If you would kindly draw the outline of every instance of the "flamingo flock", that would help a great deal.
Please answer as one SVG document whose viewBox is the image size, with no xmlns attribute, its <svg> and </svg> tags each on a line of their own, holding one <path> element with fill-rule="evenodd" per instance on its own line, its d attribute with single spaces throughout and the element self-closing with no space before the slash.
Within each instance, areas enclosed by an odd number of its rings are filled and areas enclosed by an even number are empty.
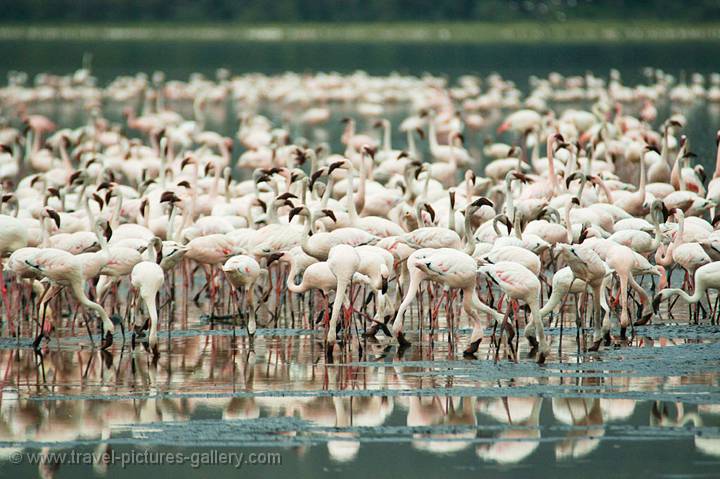
<svg viewBox="0 0 720 479">
<path fill-rule="evenodd" d="M 518 362 L 520 329 L 527 342 L 527 356 L 542 364 L 551 356 L 556 338 L 545 331 L 553 322 L 562 326 L 566 309 L 574 308 L 574 318 L 583 351 L 630 344 L 627 331 L 673 313 L 678 298 L 690 305 L 688 322 L 716 322 L 720 281 L 720 240 L 715 213 L 720 197 L 720 149 L 710 181 L 687 133 L 687 118 L 674 110 L 664 119 L 658 117 L 658 105 L 720 100 L 720 79 L 694 76 L 690 86 L 661 71 L 648 72 L 648 85 L 629 86 L 613 70 L 609 77 L 552 75 L 532 79 L 527 96 L 500 75 L 459 77 L 454 83 L 432 76 L 337 74 L 232 75 L 223 69 L 214 80 L 194 74 L 189 81 L 168 80 L 161 74 L 117 77 L 102 88 L 89 70 L 72 76 L 40 75 L 31 83 L 23 73 L 13 72 L 0 93 L 4 121 L 0 128 L 0 256 L 2 260 L 2 332 L 9 337 L 31 336 L 38 352 L 64 327 L 76 335 L 78 315 L 92 340 L 99 326 L 101 350 L 125 345 L 125 328 L 155 356 L 159 355 L 164 307 L 185 314 L 192 303 L 218 324 L 242 325 L 251 339 L 259 328 L 281 328 L 296 318 L 322 335 L 328 362 L 354 341 L 388 341 L 404 352 L 422 332 L 447 328 L 450 342 L 465 325 L 472 327 L 462 354 L 475 359 L 482 343 Z M 51 119 L 55 103 L 79 109 L 82 119 L 64 127 Z"/>
</svg>

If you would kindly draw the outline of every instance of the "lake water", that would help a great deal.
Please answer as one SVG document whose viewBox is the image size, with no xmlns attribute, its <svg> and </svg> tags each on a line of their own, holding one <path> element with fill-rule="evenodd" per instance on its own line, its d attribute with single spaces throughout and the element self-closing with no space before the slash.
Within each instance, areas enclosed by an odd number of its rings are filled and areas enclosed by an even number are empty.
<svg viewBox="0 0 720 479">
<path fill-rule="evenodd" d="M 417 321 L 406 324 L 414 347 L 400 356 L 394 343 L 381 336 L 377 342 L 351 340 L 341 360 L 326 364 L 320 333 L 312 332 L 306 316 L 284 317 L 278 329 L 260 329 L 254 341 L 223 323 L 210 323 L 192 305 L 185 316 L 182 301 L 163 309 L 160 358 L 155 364 L 141 347 L 133 353 L 117 341 L 110 354 L 92 350 L 87 336 L 62 327 L 42 357 L 32 353 L 29 329 L 19 339 L 0 340 L 0 477 L 133 477 L 149 473 L 156 477 L 311 477 L 337 475 L 344 477 L 459 477 L 718 477 L 720 461 L 720 327 L 710 324 L 688 325 L 684 304 L 677 304 L 674 317 L 636 330 L 631 342 L 596 353 L 578 353 L 573 319 L 568 315 L 550 331 L 554 351 L 547 364 L 539 367 L 526 357 L 527 347 L 521 339 L 518 364 L 501 354 L 496 362 L 493 348 L 485 341 L 476 360 L 464 360 L 454 345 L 466 343 L 468 330 L 458 330 L 449 338 L 444 320 L 436 331 L 418 331 Z M 164 70 L 170 78 L 187 78 L 192 71 L 212 75 L 217 67 L 228 67 L 232 72 L 349 71 L 457 74 L 498 72 L 525 88 L 530 74 L 543 75 L 554 70 L 573 75 L 591 70 L 600 76 L 617 67 L 630 84 L 643 81 L 642 66 L 660 67 L 675 74 L 717 71 L 718 44 L 505 45 L 257 44 L 104 42 L 7 42 L 0 43 L 1 71 L 69 73 L 78 67 L 84 51 L 94 54 L 94 73 L 104 82 L 119 74 Z M 705 165 L 713 165 L 714 133 L 720 124 L 717 106 L 697 104 L 681 107 L 690 119 L 690 136 Z M 243 452 L 248 462 L 277 461 L 281 464 L 246 464 L 239 471 L 231 465 L 192 466 L 199 455 Z M 92 455 L 115 454 L 114 464 L 72 465 L 65 455 L 80 451 L 80 463 Z M 163 458 L 163 466 L 122 465 L 120 459 L 138 462 L 147 450 L 146 462 Z M 185 465 L 168 465 L 167 452 L 182 455 Z"/>
</svg>

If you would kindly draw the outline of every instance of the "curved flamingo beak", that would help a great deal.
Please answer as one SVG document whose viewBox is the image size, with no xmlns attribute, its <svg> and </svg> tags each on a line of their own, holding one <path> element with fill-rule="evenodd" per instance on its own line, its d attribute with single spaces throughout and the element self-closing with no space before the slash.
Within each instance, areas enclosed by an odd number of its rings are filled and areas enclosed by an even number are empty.
<svg viewBox="0 0 720 479">
<path fill-rule="evenodd" d="M 657 294 L 654 298 L 652 304 L 653 309 L 653 313 L 657 315 L 659 311 L 659 306 L 662 299 L 661 294 Z"/>
<path fill-rule="evenodd" d="M 267 267 L 268 267 L 274 262 L 280 259 L 284 254 L 285 253 L 281 253 L 277 252 L 275 253 L 271 253 L 271 254 L 267 256 Z"/>
</svg>

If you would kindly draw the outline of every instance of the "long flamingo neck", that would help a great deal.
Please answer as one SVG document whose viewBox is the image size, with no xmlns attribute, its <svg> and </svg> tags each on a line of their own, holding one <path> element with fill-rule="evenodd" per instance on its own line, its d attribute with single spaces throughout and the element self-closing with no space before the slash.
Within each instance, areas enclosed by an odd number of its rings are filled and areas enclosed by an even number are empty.
<svg viewBox="0 0 720 479">
<path fill-rule="evenodd" d="M 366 160 L 367 158 L 365 152 L 361 156 L 360 175 L 357 196 L 355 204 L 357 211 L 362 212 L 364 205 L 366 197 L 367 168 Z"/>
<path fill-rule="evenodd" d="M 151 290 L 150 294 L 144 295 L 143 298 L 146 304 L 150 318 L 150 323 L 149 338 L 151 345 L 157 341 L 158 317 L 157 309 L 156 304 L 156 292 Z"/>
<path fill-rule="evenodd" d="M 669 139 L 668 137 L 669 133 L 667 125 L 664 129 L 664 132 L 662 140 L 661 151 L 661 157 L 665 164 L 668 164 L 669 156 Z"/>
<path fill-rule="evenodd" d="M 456 227 L 455 212 L 454 201 L 451 201 L 449 210 L 448 227 L 450 230 L 455 231 Z"/>
<path fill-rule="evenodd" d="M 645 197 L 646 185 L 646 169 L 644 159 L 641 155 L 640 162 L 640 182 L 638 191 L 638 195 L 643 201 Z"/>
<path fill-rule="evenodd" d="M 350 120 L 347 125 L 343 133 L 341 140 L 344 143 L 349 146 L 350 141 L 354 135 L 355 133 L 355 124 L 353 120 Z"/>
<path fill-rule="evenodd" d="M 347 183 L 346 206 L 348 210 L 350 216 L 351 222 L 355 223 L 358 219 L 358 215 L 355 203 L 354 196 L 354 170 L 352 167 L 348 170 Z M 364 163 L 364 154 L 361 159 Z"/>
<path fill-rule="evenodd" d="M 194 219 L 197 211 L 197 199 L 199 168 L 197 163 L 193 163 L 192 189 L 191 207 L 190 216 L 191 219 Z"/>
<path fill-rule="evenodd" d="M 472 229 L 472 216 L 475 210 L 471 208 L 466 208 L 464 220 L 464 230 L 466 241 L 465 253 L 472 255 L 474 251 L 476 246 L 476 241 Z"/>
<path fill-rule="evenodd" d="M 175 220 L 177 213 L 177 208 L 173 205 L 169 214 L 167 231 L 166 234 L 166 239 L 171 242 L 174 238 L 175 234 L 174 226 Z M 252 221 L 248 224 L 252 225 Z M 251 208 L 248 209 L 251 210 Z"/>
<path fill-rule="evenodd" d="M 338 279 L 336 294 L 331 315 L 330 324 L 332 325 L 336 324 L 338 318 L 341 312 L 345 298 L 347 289 L 349 285 L 348 281 L 344 279 Z"/>
<path fill-rule="evenodd" d="M 215 169 L 212 187 L 211 186 L 211 191 L 210 196 L 213 201 L 213 203 L 216 198 L 218 193 L 221 176 L 221 169 L 215 164 Z"/>
<path fill-rule="evenodd" d="M 429 120 L 429 132 L 428 130 L 429 136 L 429 142 L 431 150 L 436 150 L 438 147 L 438 145 L 436 133 L 436 129 L 434 119 Z"/>
<path fill-rule="evenodd" d="M 551 135 L 547 141 L 547 150 L 548 168 L 548 172 L 549 180 L 552 192 L 555 193 L 557 185 L 557 179 L 555 174 L 554 159 L 554 139 Z"/>
<path fill-rule="evenodd" d="M 508 176 L 505 180 L 505 200 L 506 214 L 509 218 L 513 219 L 515 214 L 514 207 L 514 201 L 512 187 L 512 179 Z"/>
<path fill-rule="evenodd" d="M 672 252 L 674 248 L 674 242 L 665 247 L 661 246 L 656 251 L 655 258 L 656 264 L 663 266 L 670 266 L 672 262 Z"/>
<path fill-rule="evenodd" d="M 49 229 L 51 226 L 52 219 L 50 218 L 44 217 L 43 220 L 41 232 L 41 241 L 39 247 L 43 248 L 47 246 L 47 242 L 49 234 Z"/>
<path fill-rule="evenodd" d="M 609 189 L 605 183 L 601 178 L 598 178 L 598 184 L 601 189 L 606 196 L 608 203 L 613 203 L 613 199 L 611 191 Z M 643 197 L 644 199 L 644 194 Z"/>
<path fill-rule="evenodd" d="M 334 179 L 330 176 L 327 184 L 326 189 L 321 199 L 321 209 L 323 209 L 327 208 L 327 205 L 329 201 L 332 191 L 334 187 Z"/>
<path fill-rule="evenodd" d="M 456 141 L 454 140 L 452 141 L 451 142 L 450 149 L 451 153 L 450 158 L 450 164 L 454 169 L 457 168 L 457 151 L 458 147 Z M 454 183 L 454 178 L 453 181 Z"/>
<path fill-rule="evenodd" d="M 118 188 L 116 209 L 115 210 L 112 221 L 112 225 L 115 229 L 120 223 L 120 219 L 124 196 Z"/>
<path fill-rule="evenodd" d="M 384 121 L 383 124 L 384 135 L 383 142 L 383 147 L 385 151 L 389 151 L 392 149 L 391 132 L 391 126 L 389 121 Z"/>
<path fill-rule="evenodd" d="M 59 148 L 62 161 L 65 168 L 68 172 L 72 172 L 73 168 L 71 161 L 70 161 L 66 146 L 64 141 L 62 139 L 60 142 Z"/>
<path fill-rule="evenodd" d="M 678 231 L 674 240 L 675 247 L 681 244 L 683 240 L 684 230 L 684 223 L 685 219 L 683 214 L 681 214 L 679 220 L 679 222 Z"/>
<path fill-rule="evenodd" d="M 570 211 L 573 206 L 573 202 L 569 201 L 565 209 L 565 219 L 567 232 L 567 236 L 568 244 L 572 244 L 573 240 L 572 228 L 572 224 L 570 220 Z"/>
<path fill-rule="evenodd" d="M 417 151 L 415 142 L 412 129 L 407 132 L 407 141 L 408 149 L 410 154 L 413 159 L 417 159 Z"/>
</svg>

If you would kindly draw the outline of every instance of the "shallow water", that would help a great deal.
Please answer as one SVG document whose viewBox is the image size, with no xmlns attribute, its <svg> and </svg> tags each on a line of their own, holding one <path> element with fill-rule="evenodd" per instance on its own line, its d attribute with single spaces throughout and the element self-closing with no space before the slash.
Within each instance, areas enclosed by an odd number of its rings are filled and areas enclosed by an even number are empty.
<svg viewBox="0 0 720 479">
<path fill-rule="evenodd" d="M 284 317 L 275 329 L 262 328 L 252 340 L 241 327 L 232 328 L 226 321 L 210 321 L 191 305 L 187 317 L 179 300 L 175 320 L 168 324 L 170 308 L 163 310 L 159 361 L 155 362 L 139 345 L 133 352 L 128 334 L 124 347 L 119 333 L 110 354 L 93 350 L 88 337 L 63 325 L 40 357 L 31 350 L 29 335 L 0 342 L 0 374 L 4 377 L 0 410 L 0 473 L 31 475 L 38 469 L 36 452 L 56 466 L 42 465 L 58 477 L 72 477 L 78 473 L 128 478 L 146 466 L 125 464 L 133 454 L 187 454 L 186 465 L 156 465 L 157 474 L 190 476 L 201 453 L 279 454 L 280 465 L 244 465 L 242 475 L 280 477 L 298 472 L 338 472 L 351 477 L 391 474 L 406 477 L 421 472 L 465 476 L 487 473 L 513 472 L 524 477 L 545 477 L 550 470 L 558 477 L 650 474 L 655 477 L 714 477 L 720 462 L 720 326 L 686 324 L 683 305 L 675 306 L 673 323 L 636 327 L 627 343 L 619 341 L 598 353 L 579 352 L 574 322 L 566 313 L 561 329 L 557 323 L 548 330 L 554 352 L 542 367 L 527 357 L 526 341 L 520 338 L 517 364 L 505 344 L 498 352 L 486 338 L 475 360 L 463 358 L 461 348 L 470 334 L 464 323 L 450 334 L 444 319 L 435 330 L 418 330 L 417 316 L 406 325 L 413 346 L 403 352 L 380 333 L 377 340 L 351 338 L 326 362 L 320 331 L 311 331 L 308 319 Z M 104 466 L 67 464 L 71 451 L 87 455 L 115 454 L 115 463 Z M 203 474 L 237 474 L 232 465 L 200 465 Z"/>
<path fill-rule="evenodd" d="M 526 341 L 519 339 L 519 362 L 510 361 L 504 346 L 495 362 L 495 349 L 485 340 L 476 360 L 463 360 L 461 350 L 470 334 L 463 323 L 450 337 L 444 320 L 436 330 L 419 332 L 417 320 L 405 323 L 413 346 L 399 356 L 396 345 L 380 334 L 378 342 L 350 339 L 331 365 L 326 362 L 320 334 L 301 313 L 283 317 L 278 329 L 260 329 L 252 342 L 239 327 L 234 330 L 224 322 L 209 323 L 201 310 L 178 303 L 169 327 L 169 307 L 163 311 L 160 356 L 156 364 L 141 347 L 131 352 L 129 335 L 123 348 L 119 333 L 110 354 L 93 350 L 80 319 L 58 329 L 41 357 L 31 351 L 32 332 L 25 326 L 20 337 L 0 339 L 0 475 L 18 477 L 133 476 L 150 470 L 145 465 L 74 465 L 52 454 L 78 452 L 124 456 L 144 452 L 192 454 L 206 452 L 280 453 L 281 465 L 243 465 L 241 474 L 231 465 L 203 465 L 200 475 L 282 477 L 340 473 L 345 477 L 473 476 L 510 473 L 517 477 L 717 477 L 720 464 L 720 327 L 704 322 L 690 326 L 683 303 L 674 308 L 675 317 L 634 331 L 630 343 L 618 343 L 598 353 L 579 353 L 573 319 L 549 329 L 554 353 L 543 367 L 527 357 Z M 160 43 L 144 42 L 68 43 L 0 42 L 0 53 L 6 60 L 0 72 L 14 69 L 68 73 L 78 67 L 83 52 L 93 52 L 95 72 L 104 83 L 117 74 L 162 69 L 172 78 L 185 78 L 195 70 L 211 76 L 216 67 L 227 66 L 235 72 L 326 70 L 449 74 L 500 72 L 525 87 L 529 74 L 606 72 L 615 66 L 629 83 L 643 82 L 642 65 L 652 65 L 674 72 L 712 72 L 716 44 L 591 45 L 377 45 Z M 714 131 L 720 121 L 718 105 L 693 104 L 677 107 L 689 117 L 689 136 L 707 169 L 713 164 Z M 43 107 L 64 126 L 83 122 L 81 111 L 54 104 Z M 164 464 L 151 469 L 157 477 L 189 477 L 198 473 L 189 460 L 183 466 Z M 209 112 L 211 127 L 233 133 L 233 111 Z M 338 137 L 339 122 L 333 122 L 330 138 Z M 480 146 L 483 132 L 469 140 Z M 659 105 L 661 119 L 671 108 Z M 338 121 L 346 112 L 333 111 Z M 30 459 L 47 461 L 40 467 Z"/>
</svg>

